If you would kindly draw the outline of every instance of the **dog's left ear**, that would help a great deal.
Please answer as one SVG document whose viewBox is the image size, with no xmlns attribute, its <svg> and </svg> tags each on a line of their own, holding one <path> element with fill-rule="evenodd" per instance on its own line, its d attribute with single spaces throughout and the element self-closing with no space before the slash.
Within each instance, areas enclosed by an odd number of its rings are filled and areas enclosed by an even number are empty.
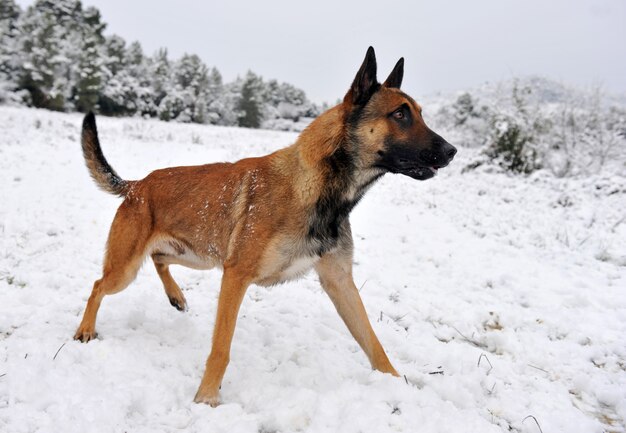
<svg viewBox="0 0 626 433">
<path fill-rule="evenodd" d="M 404 63 L 404 58 L 400 58 L 396 64 L 394 68 L 386 80 L 383 85 L 388 88 L 400 88 L 402 81 L 403 77 Z"/>
<path fill-rule="evenodd" d="M 363 106 L 368 102 L 371 97 L 380 87 L 376 77 L 377 67 L 375 55 L 373 47 L 370 46 L 367 51 L 364 61 L 356 75 L 351 87 L 344 98 L 344 102 L 353 105 Z"/>
</svg>

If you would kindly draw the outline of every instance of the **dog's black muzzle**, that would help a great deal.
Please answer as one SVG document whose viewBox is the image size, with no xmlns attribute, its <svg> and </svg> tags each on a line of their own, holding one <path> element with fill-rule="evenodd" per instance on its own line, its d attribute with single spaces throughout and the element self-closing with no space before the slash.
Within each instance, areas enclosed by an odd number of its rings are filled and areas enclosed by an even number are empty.
<svg viewBox="0 0 626 433">
<path fill-rule="evenodd" d="M 436 136 L 439 138 L 433 144 L 430 149 L 421 150 L 418 157 L 419 163 L 437 169 L 445 167 L 451 162 L 457 152 L 457 149 L 439 136 Z"/>
<path fill-rule="evenodd" d="M 430 147 L 426 149 L 416 150 L 414 146 L 405 144 L 393 146 L 388 151 L 381 154 L 381 159 L 378 165 L 393 173 L 400 173 L 418 180 L 426 180 L 434 177 L 437 173 L 438 169 L 445 167 L 451 162 L 458 150 L 434 132 L 433 134 Z"/>
</svg>

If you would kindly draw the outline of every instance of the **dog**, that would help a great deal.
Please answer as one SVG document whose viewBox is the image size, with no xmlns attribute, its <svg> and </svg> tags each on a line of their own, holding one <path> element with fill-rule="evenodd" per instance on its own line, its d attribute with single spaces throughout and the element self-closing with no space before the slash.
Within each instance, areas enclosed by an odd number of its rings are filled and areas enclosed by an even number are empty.
<svg viewBox="0 0 626 433">
<path fill-rule="evenodd" d="M 107 162 L 101 150 L 93 112 L 84 117 L 81 139 L 82 149 L 90 175 L 101 189 L 124 198 L 110 227 L 101 278 L 95 282 L 80 324 L 73 338 L 86 342 L 96 337 L 95 327 L 96 315 L 104 296 L 120 292 L 133 281 L 146 256 L 151 257 L 171 304 L 180 311 L 187 308 L 185 297 L 168 270 L 174 264 L 199 269 L 222 267 L 223 272 L 210 354 L 194 402 L 218 405 L 221 382 L 229 361 L 231 343 L 241 302 L 249 284 L 270 286 L 300 277 L 312 268 L 317 272 L 322 287 L 329 296 L 348 329 L 368 357 L 373 369 L 398 376 L 373 330 L 352 276 L 353 246 L 349 217 L 351 211 L 371 186 L 386 173 L 399 173 L 418 180 L 430 179 L 453 159 L 456 149 L 425 125 L 419 105 L 400 89 L 403 77 L 404 59 L 399 60 L 383 84 L 376 80 L 377 65 L 373 48 L 369 47 L 364 60 L 342 102 L 319 116 L 303 131 L 294 144 L 263 157 L 248 158 L 236 162 L 167 168 L 154 171 L 142 180 L 132 181 L 122 179 Z"/>
</svg>

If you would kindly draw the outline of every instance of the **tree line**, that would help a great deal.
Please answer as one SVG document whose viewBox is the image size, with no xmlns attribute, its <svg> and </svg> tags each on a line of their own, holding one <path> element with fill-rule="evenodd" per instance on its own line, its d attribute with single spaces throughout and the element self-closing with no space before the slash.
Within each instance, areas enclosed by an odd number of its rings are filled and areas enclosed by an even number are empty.
<svg viewBox="0 0 626 433">
<path fill-rule="evenodd" d="M 186 54 L 177 60 L 170 59 L 166 49 L 160 49 L 151 56 L 145 55 L 139 42 L 128 43 L 118 35 L 104 36 L 106 26 L 98 9 L 94 7 L 83 8 L 80 0 L 38 0 L 24 11 L 12 0 L 1 0 L 0 5 L 0 103 L 11 103 L 59 111 L 85 111 L 94 110 L 104 115 L 153 117 L 168 121 L 189 122 L 257 128 L 292 129 L 301 117 L 316 117 L 321 108 L 307 100 L 306 93 L 290 84 L 270 80 L 266 81 L 251 71 L 229 83 L 224 83 L 217 67 L 208 68 L 196 54 Z"/>
<path fill-rule="evenodd" d="M 465 167 L 465 171 L 483 168 L 491 169 L 495 166 L 505 171 L 520 174 L 529 174 L 539 169 L 547 169 L 558 177 L 586 176 L 602 173 L 606 175 L 623 173 L 626 166 L 626 110 L 622 101 L 609 97 L 598 88 L 586 89 L 569 88 L 544 78 L 533 77 L 525 80 L 515 79 L 498 87 L 494 95 L 486 97 L 466 92 L 460 94 L 454 103 L 444 105 L 435 116 L 440 125 L 456 133 L 460 144 L 470 147 L 483 147 L 480 155 Z"/>
</svg>

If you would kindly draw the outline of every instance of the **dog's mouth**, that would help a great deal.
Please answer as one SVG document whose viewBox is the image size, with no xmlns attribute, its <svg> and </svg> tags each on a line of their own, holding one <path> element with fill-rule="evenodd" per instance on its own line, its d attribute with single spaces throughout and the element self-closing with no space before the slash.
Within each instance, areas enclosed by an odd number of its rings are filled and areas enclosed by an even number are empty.
<svg viewBox="0 0 626 433">
<path fill-rule="evenodd" d="M 440 158 L 436 160 L 431 159 L 402 157 L 402 155 L 394 157 L 394 154 L 382 154 L 383 157 L 377 166 L 389 172 L 402 174 L 417 180 L 426 180 L 432 178 L 437 175 L 439 169 L 446 167 L 450 161 Z"/>
<path fill-rule="evenodd" d="M 437 175 L 439 169 L 443 167 L 438 166 L 419 166 L 407 168 L 397 171 L 400 173 L 415 179 L 418 180 L 426 180 L 431 178 Z"/>
</svg>

